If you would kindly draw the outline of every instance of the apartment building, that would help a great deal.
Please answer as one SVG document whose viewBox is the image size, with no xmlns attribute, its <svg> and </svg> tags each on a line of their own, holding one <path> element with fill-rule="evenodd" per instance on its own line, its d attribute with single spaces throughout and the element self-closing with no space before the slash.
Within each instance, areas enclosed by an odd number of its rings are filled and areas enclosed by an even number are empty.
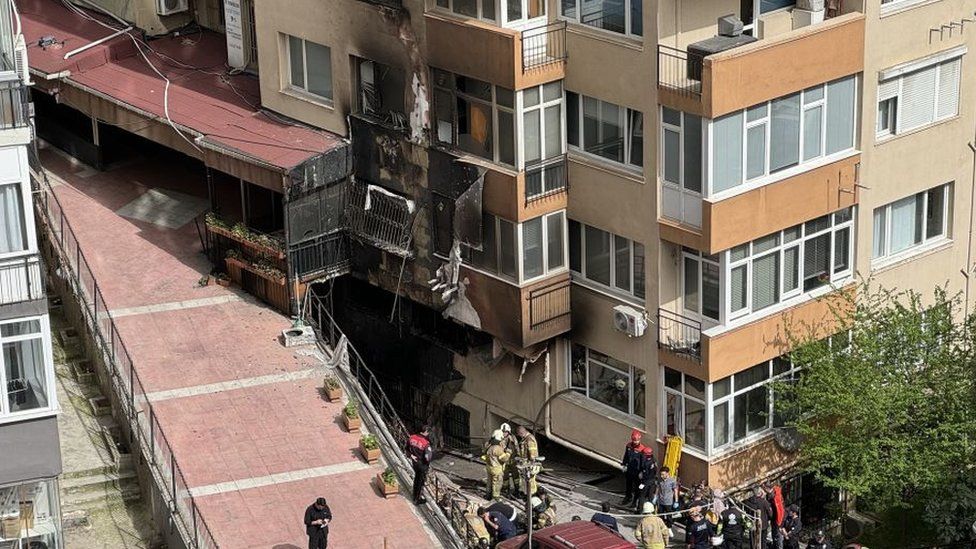
<svg viewBox="0 0 976 549">
<path fill-rule="evenodd" d="M 13 549 L 28 548 L 58 548 L 62 547 L 58 479 L 62 470 L 57 421 L 59 409 L 55 384 L 50 327 L 45 290 L 44 269 L 38 251 L 38 236 L 35 226 L 28 150 L 32 145 L 32 117 L 26 61 L 26 48 L 13 1 L 0 1 L 0 348 L 0 390 L 0 491 L 0 547 Z"/>
</svg>

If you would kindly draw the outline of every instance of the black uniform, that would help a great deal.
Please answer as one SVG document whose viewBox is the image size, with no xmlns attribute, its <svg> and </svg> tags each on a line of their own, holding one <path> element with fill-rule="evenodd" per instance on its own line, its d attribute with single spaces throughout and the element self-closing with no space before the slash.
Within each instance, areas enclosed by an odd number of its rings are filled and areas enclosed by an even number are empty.
<svg viewBox="0 0 976 549">
<path fill-rule="evenodd" d="M 772 510 L 770 504 L 764 497 L 759 497 L 754 495 L 747 499 L 744 503 L 747 508 L 759 512 L 760 523 L 759 527 L 761 539 L 761 547 L 766 548 L 770 545 L 766 538 L 772 516 Z"/>
<path fill-rule="evenodd" d="M 624 504 L 626 504 L 638 497 L 639 474 L 643 465 L 642 444 L 635 445 L 631 443 L 627 445 L 621 464 L 625 468 L 626 490 Z"/>
<path fill-rule="evenodd" d="M 711 523 L 701 517 L 697 520 L 689 520 L 686 531 L 686 543 L 693 549 L 709 549 L 711 546 L 711 538 L 714 534 L 714 529 Z"/>
<path fill-rule="evenodd" d="M 414 434 L 409 437 L 406 447 L 407 453 L 411 460 L 414 472 L 413 493 L 413 498 L 415 503 L 423 503 L 426 501 L 422 494 L 432 456 L 432 450 L 430 442 L 424 435 L 418 434 Z"/>
<path fill-rule="evenodd" d="M 784 549 L 799 549 L 800 538 L 799 540 L 800 532 L 802 527 L 800 519 L 798 515 L 787 514 L 782 523 L 782 528 L 785 532 L 783 544 Z"/>
<path fill-rule="evenodd" d="M 724 539 L 724 547 L 727 549 L 746 549 L 744 515 L 736 509 L 732 508 L 726 508 L 721 515 L 722 532 Z"/>
<path fill-rule="evenodd" d="M 811 537 L 807 544 L 807 549 L 833 549 L 832 544 L 828 538 L 824 538 L 823 542 L 818 542 L 815 537 Z"/>
<path fill-rule="evenodd" d="M 306 532 L 309 538 L 308 549 L 326 549 L 328 545 L 328 537 L 329 529 L 328 525 L 323 526 L 311 524 L 313 521 L 325 519 L 332 520 L 332 514 L 330 509 L 327 504 L 324 509 L 319 510 L 314 503 L 306 509 L 304 517 L 304 523 L 306 526 Z"/>
<path fill-rule="evenodd" d="M 656 491 L 656 485 L 658 477 L 658 468 L 656 460 L 652 453 L 651 455 L 643 454 L 642 459 L 638 487 L 643 484 L 643 488 L 637 490 L 637 502 L 635 507 L 639 512 L 642 508 L 644 503 L 652 500 Z"/>
</svg>

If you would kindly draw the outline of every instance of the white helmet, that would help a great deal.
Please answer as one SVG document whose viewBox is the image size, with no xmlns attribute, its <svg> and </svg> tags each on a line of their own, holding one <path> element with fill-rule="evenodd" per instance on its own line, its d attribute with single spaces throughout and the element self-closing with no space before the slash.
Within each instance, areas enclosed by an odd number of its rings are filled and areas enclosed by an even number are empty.
<svg viewBox="0 0 976 549">
<path fill-rule="evenodd" d="M 710 540 L 712 546 L 717 546 L 715 547 L 722 546 L 724 543 L 724 535 L 720 534 L 718 535 L 712 536 Z"/>
<path fill-rule="evenodd" d="M 645 514 L 652 514 L 654 511 L 654 504 L 651 502 L 645 502 L 642 507 L 642 513 Z"/>
<path fill-rule="evenodd" d="M 507 423 L 502 423 L 500 427 L 500 430 L 504 433 L 511 433 L 511 428 L 509 424 Z"/>
<path fill-rule="evenodd" d="M 492 434 L 492 440 L 500 442 L 504 437 L 504 432 L 500 429 L 496 429 Z"/>
</svg>

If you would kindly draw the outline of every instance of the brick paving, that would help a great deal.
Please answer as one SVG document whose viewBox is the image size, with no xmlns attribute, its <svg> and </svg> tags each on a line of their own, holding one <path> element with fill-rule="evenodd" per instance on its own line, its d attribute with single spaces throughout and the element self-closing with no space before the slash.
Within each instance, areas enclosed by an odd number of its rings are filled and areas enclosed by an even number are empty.
<svg viewBox="0 0 976 549">
<path fill-rule="evenodd" d="M 401 498 L 381 499 L 371 482 L 382 466 L 356 467 L 343 465 L 358 461 L 358 436 L 344 432 L 336 420 L 342 406 L 328 403 L 320 395 L 321 375 L 293 375 L 321 365 L 307 353 L 284 348 L 277 339 L 290 320 L 231 288 L 197 285 L 197 281 L 211 269 L 193 221 L 175 229 L 121 216 L 115 212 L 155 187 L 205 197 L 204 179 L 169 158 L 146 158 L 107 172 L 94 172 L 46 149 L 41 160 L 54 177 L 55 189 L 111 310 L 126 310 L 116 322 L 147 392 L 166 392 L 167 398 L 153 404 L 190 488 L 220 486 L 217 492 L 195 498 L 220 547 L 293 549 L 307 545 L 301 520 L 305 507 L 319 495 L 327 497 L 336 517 L 330 533 L 330 548 L 418 548 L 438 546 L 407 499 Z M 323 467 L 327 474 L 267 485 L 268 477 L 309 476 L 308 470 Z M 261 384 L 233 388 L 224 383 L 247 378 L 262 378 Z M 205 385 L 202 395 L 193 391 Z"/>
</svg>

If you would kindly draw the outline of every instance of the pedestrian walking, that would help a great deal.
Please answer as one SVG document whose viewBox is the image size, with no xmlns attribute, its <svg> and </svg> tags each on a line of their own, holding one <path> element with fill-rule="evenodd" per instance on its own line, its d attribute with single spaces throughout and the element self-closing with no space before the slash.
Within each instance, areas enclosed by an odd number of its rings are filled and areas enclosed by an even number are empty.
<svg viewBox="0 0 976 549">
<path fill-rule="evenodd" d="M 332 519 L 332 514 L 325 497 L 318 497 L 315 502 L 306 509 L 304 517 L 304 523 L 306 527 L 306 533 L 309 539 L 308 544 L 308 549 L 327 549 L 328 543 L 329 524 Z"/>
<path fill-rule="evenodd" d="M 590 520 L 595 523 L 602 524 L 616 532 L 619 532 L 618 522 L 616 518 L 609 514 L 611 510 L 610 502 L 604 501 L 601 505 L 601 511 L 603 512 L 594 513 Z"/>
<path fill-rule="evenodd" d="M 621 463 L 622 469 L 625 475 L 626 486 L 625 497 L 622 503 L 626 506 L 637 500 L 638 496 L 639 477 L 643 460 L 643 445 L 641 442 L 641 432 L 635 428 L 631 434 L 631 441 L 626 445 L 625 450 Z"/>
<path fill-rule="evenodd" d="M 518 455 L 523 460 L 534 461 L 538 459 L 538 443 L 536 437 L 523 426 L 519 426 L 516 431 L 518 443 Z M 527 485 L 522 485 L 522 494 L 534 494 L 537 490 L 536 474 L 530 470 Z"/>
<path fill-rule="evenodd" d="M 746 549 L 747 545 L 745 541 L 745 516 L 737 509 L 733 507 L 728 507 L 721 512 L 721 519 L 718 530 L 724 538 L 724 549 Z"/>
<path fill-rule="evenodd" d="M 422 504 L 426 502 L 426 498 L 423 495 L 423 489 L 432 459 L 432 448 L 428 437 L 430 429 L 428 426 L 424 426 L 420 433 L 412 435 L 408 438 L 407 447 L 407 452 L 411 460 L 414 472 L 413 491 L 413 499 L 416 504 Z"/>
<path fill-rule="evenodd" d="M 483 458 L 486 465 L 487 480 L 486 487 L 486 499 L 493 500 L 500 498 L 505 466 L 511 458 L 511 454 L 505 450 L 502 444 L 504 434 L 500 429 L 493 432 L 490 444 Z"/>
<path fill-rule="evenodd" d="M 634 531 L 634 535 L 638 542 L 638 546 L 642 549 L 665 549 L 669 542 L 671 535 L 670 529 L 660 517 L 654 514 L 654 504 L 650 502 L 646 502 L 642 508 L 642 512 L 645 516 L 640 519 Z"/>
<path fill-rule="evenodd" d="M 656 487 L 655 497 L 658 513 L 663 515 L 663 519 L 669 530 L 672 528 L 673 520 L 670 514 L 678 509 L 678 484 L 677 479 L 671 476 L 669 467 L 663 466 L 660 472 L 660 479 Z"/>
<path fill-rule="evenodd" d="M 784 549 L 799 549 L 800 545 L 800 535 L 802 526 L 799 514 L 799 507 L 793 503 L 787 510 L 781 529 Z"/>
</svg>

